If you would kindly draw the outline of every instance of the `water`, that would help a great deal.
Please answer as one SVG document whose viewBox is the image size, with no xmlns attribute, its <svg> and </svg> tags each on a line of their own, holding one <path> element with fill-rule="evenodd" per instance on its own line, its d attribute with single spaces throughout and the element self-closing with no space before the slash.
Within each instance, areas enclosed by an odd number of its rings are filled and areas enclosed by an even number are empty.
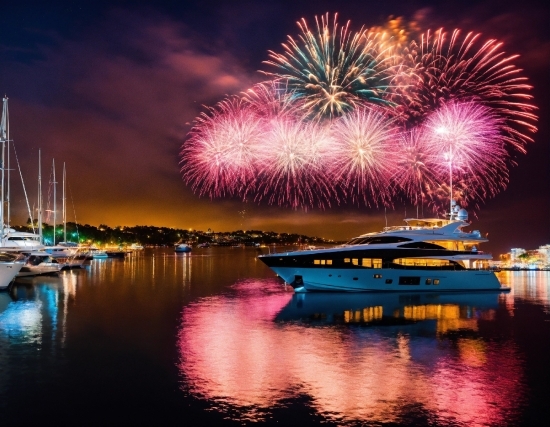
<svg viewBox="0 0 550 427">
<path fill-rule="evenodd" d="M 148 249 L 124 260 L 94 260 L 85 269 L 64 272 L 58 277 L 27 278 L 8 293 L 0 293 L 0 425 L 240 425 L 258 422 L 283 425 L 409 425 L 543 425 L 550 412 L 546 398 L 550 376 L 550 272 L 500 272 L 500 281 L 512 287 L 510 293 L 453 294 L 293 294 L 256 258 L 257 248 L 210 248 L 177 255 L 168 249 Z"/>
</svg>

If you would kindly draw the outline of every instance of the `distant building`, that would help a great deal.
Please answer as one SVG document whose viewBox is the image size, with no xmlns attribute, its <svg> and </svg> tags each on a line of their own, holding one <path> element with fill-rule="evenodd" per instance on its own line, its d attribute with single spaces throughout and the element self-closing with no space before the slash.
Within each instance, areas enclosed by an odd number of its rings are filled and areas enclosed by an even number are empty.
<svg viewBox="0 0 550 427">
<path fill-rule="evenodd" d="M 510 252 L 506 254 L 500 255 L 501 266 L 505 268 L 537 269 L 545 269 L 550 268 L 550 244 L 540 246 L 538 249 L 530 250 L 526 250 L 522 248 L 512 248 Z"/>
</svg>

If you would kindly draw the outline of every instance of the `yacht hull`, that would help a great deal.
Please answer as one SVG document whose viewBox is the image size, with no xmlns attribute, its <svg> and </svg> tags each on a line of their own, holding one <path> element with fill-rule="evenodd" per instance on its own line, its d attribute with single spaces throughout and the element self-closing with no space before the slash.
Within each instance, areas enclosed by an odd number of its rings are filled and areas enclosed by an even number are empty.
<svg viewBox="0 0 550 427">
<path fill-rule="evenodd" d="M 403 269 L 392 269 L 386 268 L 358 270 L 343 269 L 276 267 L 272 265 L 271 269 L 287 283 L 293 286 L 296 292 L 315 291 L 360 292 L 374 292 L 403 291 L 412 292 L 419 291 L 424 292 L 469 291 L 508 290 L 509 288 L 502 287 L 494 272 L 485 270 L 447 270 Z"/>
</svg>

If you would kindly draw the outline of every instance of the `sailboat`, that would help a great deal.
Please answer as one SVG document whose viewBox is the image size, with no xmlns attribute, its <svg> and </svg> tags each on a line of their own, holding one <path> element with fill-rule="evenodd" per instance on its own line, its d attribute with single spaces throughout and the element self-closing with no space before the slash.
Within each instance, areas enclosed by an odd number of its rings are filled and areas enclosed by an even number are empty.
<svg viewBox="0 0 550 427">
<path fill-rule="evenodd" d="M 55 162 L 54 160 L 52 165 L 53 171 L 53 210 L 53 246 L 45 246 L 45 251 L 49 254 L 61 264 L 63 269 L 72 268 L 81 268 L 88 257 L 88 253 L 79 248 L 77 243 L 67 242 L 66 233 L 66 205 L 65 188 L 66 174 L 65 163 L 63 166 L 63 215 L 64 237 L 64 241 L 56 243 L 56 185 L 57 183 L 55 177 Z"/>
<path fill-rule="evenodd" d="M 5 194 L 4 190 L 5 176 L 5 151 L 6 143 L 9 142 L 9 133 L 8 98 L 4 96 L 3 101 L 2 118 L 0 124 L 1 161 L 1 183 L 0 228 L 1 235 L 0 246 L 1 250 L 5 239 L 9 239 L 9 235 L 6 233 L 4 219 L 4 198 Z M 0 290 L 4 290 L 8 288 L 23 266 L 23 258 L 17 255 L 4 252 L 0 252 Z"/>
</svg>

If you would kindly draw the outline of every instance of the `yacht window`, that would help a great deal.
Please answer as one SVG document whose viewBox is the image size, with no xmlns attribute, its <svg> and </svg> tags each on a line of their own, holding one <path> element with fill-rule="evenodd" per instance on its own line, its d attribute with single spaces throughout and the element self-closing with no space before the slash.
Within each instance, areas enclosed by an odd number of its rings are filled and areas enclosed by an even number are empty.
<svg viewBox="0 0 550 427">
<path fill-rule="evenodd" d="M 328 265 L 332 265 L 332 260 L 326 260 L 326 264 Z"/>
<path fill-rule="evenodd" d="M 439 279 L 434 279 L 433 282 L 434 285 L 439 285 L 440 281 Z"/>
<path fill-rule="evenodd" d="M 321 264 L 320 263 L 320 260 L 314 260 L 314 264 L 317 265 Z"/>
<path fill-rule="evenodd" d="M 362 265 L 363 267 L 372 268 L 382 268 L 382 259 L 377 258 L 373 259 L 369 258 L 363 258 L 362 261 Z"/>
<path fill-rule="evenodd" d="M 357 259 L 352 259 L 352 263 L 353 265 L 357 265 L 359 264 L 359 260 Z"/>
<path fill-rule="evenodd" d="M 346 263 L 350 263 L 350 258 L 344 258 L 344 262 Z"/>
<path fill-rule="evenodd" d="M 443 247 L 448 250 L 460 251 L 464 251 L 465 250 L 464 243 L 461 241 L 449 240 L 445 241 L 441 240 L 436 240 L 438 241 L 428 241 L 425 243 L 429 243 Z"/>
<path fill-rule="evenodd" d="M 385 282 L 387 284 L 392 284 L 393 280 L 391 279 L 386 279 Z"/>
<path fill-rule="evenodd" d="M 425 282 L 426 285 L 431 285 L 432 281 L 430 278 L 427 278 Z"/>
<path fill-rule="evenodd" d="M 380 274 L 375 274 L 374 273 L 373 278 L 378 279 L 382 278 L 382 275 Z"/>
<path fill-rule="evenodd" d="M 321 265 L 325 265 L 325 260 L 321 260 Z"/>
<path fill-rule="evenodd" d="M 420 283 L 420 277 L 400 276 L 399 279 L 399 285 L 419 285 Z"/>
<path fill-rule="evenodd" d="M 411 241 L 411 239 L 409 238 L 398 236 L 373 236 L 371 237 L 363 237 L 355 238 L 351 240 L 347 243 L 348 245 L 369 244 L 386 244 L 404 242 Z"/>
</svg>

